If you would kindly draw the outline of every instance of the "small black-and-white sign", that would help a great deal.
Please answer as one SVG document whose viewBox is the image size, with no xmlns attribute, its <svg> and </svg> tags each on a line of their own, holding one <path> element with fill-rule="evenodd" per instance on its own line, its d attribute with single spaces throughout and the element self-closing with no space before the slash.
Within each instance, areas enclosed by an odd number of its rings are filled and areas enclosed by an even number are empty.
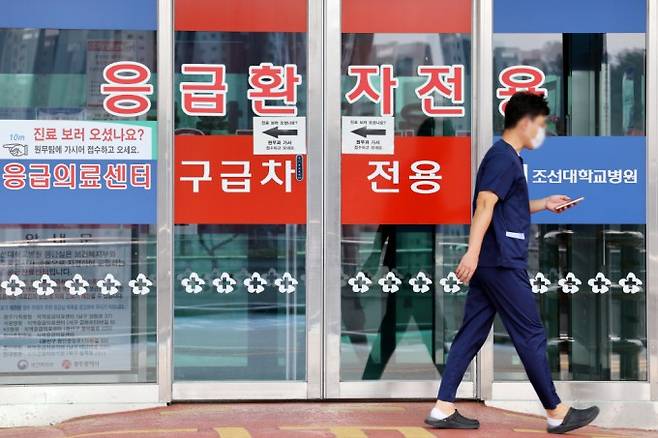
<svg viewBox="0 0 658 438">
<path fill-rule="evenodd" d="M 289 154 L 306 154 L 306 126 L 305 117 L 253 117 L 253 127 L 254 155 Z"/>
<path fill-rule="evenodd" d="M 394 154 L 394 117 L 347 117 L 342 117 L 342 153 L 347 154 Z"/>
</svg>

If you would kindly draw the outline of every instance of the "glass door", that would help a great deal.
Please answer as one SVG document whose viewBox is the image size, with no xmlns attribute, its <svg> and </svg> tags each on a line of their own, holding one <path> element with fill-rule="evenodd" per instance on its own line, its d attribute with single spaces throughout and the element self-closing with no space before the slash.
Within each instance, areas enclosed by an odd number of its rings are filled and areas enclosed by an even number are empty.
<svg viewBox="0 0 658 438">
<path fill-rule="evenodd" d="M 326 155 L 326 262 L 327 346 L 326 351 L 327 397 L 434 397 L 450 345 L 460 325 L 467 288 L 458 282 L 453 271 L 467 245 L 472 176 L 471 107 L 471 1 L 387 1 L 385 6 L 374 0 L 328 2 L 325 114 L 327 134 Z M 474 373 L 469 371 L 459 391 L 459 397 L 474 397 Z"/>
<path fill-rule="evenodd" d="M 493 118 L 494 136 L 501 135 L 505 101 L 514 91 L 528 90 L 545 94 L 551 108 L 547 140 L 540 150 L 525 154 L 530 196 L 536 198 L 555 193 L 586 197 L 582 205 L 559 216 L 543 213 L 534 214 L 530 245 L 529 274 L 548 336 L 548 357 L 558 390 L 574 399 L 583 398 L 595 392 L 598 399 L 645 399 L 649 398 L 647 339 L 647 284 L 646 253 L 647 249 L 646 168 L 646 1 L 640 0 L 623 3 L 605 1 L 561 2 L 538 16 L 522 1 L 496 0 L 493 17 Z M 497 320 L 494 327 L 494 373 L 493 398 L 497 400 L 534 398 L 521 363 L 501 324 Z M 587 11 L 588 20 L 580 20 L 580 11 Z"/>
<path fill-rule="evenodd" d="M 129 1 L 119 1 L 90 10 L 80 10 L 79 3 L 41 1 L 11 5 L 0 21 L 0 203 L 4 206 L 0 221 L 0 380 L 3 399 L 14 400 L 11 385 L 22 385 L 20 398 L 52 400 L 35 394 L 55 393 L 59 384 L 101 384 L 111 399 L 121 399 L 119 384 L 132 384 L 134 401 L 153 392 L 158 379 L 156 321 L 160 295 L 156 282 L 159 273 L 157 232 L 158 224 L 157 172 L 160 156 L 158 137 L 158 102 L 154 93 L 157 74 L 157 39 L 155 3 L 133 7 Z"/>
<path fill-rule="evenodd" d="M 319 385 L 311 390 L 307 382 L 313 382 L 320 371 L 318 364 L 309 369 L 306 358 L 321 339 L 310 343 L 316 317 L 309 314 L 309 286 L 316 273 L 309 273 L 309 247 L 316 237 L 309 239 L 307 193 L 310 189 L 308 149 L 318 147 L 308 144 L 307 120 L 309 72 L 308 66 L 307 9 L 306 0 L 271 1 L 267 0 L 239 1 L 178 0 L 175 5 L 174 72 L 175 81 L 174 204 L 174 270 L 173 399 L 302 398 L 319 394 Z M 318 298 L 322 289 L 313 289 Z"/>
</svg>

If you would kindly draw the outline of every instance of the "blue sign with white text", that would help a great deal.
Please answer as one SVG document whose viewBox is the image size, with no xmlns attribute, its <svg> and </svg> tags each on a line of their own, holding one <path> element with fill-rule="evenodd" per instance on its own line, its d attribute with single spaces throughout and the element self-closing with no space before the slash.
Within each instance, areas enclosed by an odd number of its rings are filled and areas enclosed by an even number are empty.
<svg viewBox="0 0 658 438">
<path fill-rule="evenodd" d="M 645 162 L 646 148 L 646 138 L 642 136 L 614 137 L 610 136 L 600 137 L 555 136 L 547 138 L 543 146 L 536 150 L 522 152 L 531 200 L 554 194 L 563 194 L 572 198 L 585 197 L 582 202 L 560 214 L 541 212 L 534 214 L 532 218 L 533 223 L 546 224 L 646 224 L 645 198 L 646 176 Z"/>
</svg>

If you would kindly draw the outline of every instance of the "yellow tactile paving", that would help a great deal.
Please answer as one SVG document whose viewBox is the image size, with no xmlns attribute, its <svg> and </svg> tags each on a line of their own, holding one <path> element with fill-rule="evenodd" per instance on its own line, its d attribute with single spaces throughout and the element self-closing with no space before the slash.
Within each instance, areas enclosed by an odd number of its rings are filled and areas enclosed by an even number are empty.
<svg viewBox="0 0 658 438">
<path fill-rule="evenodd" d="M 93 432 L 66 436 L 65 438 L 90 438 L 103 437 L 115 435 L 130 434 L 141 435 L 150 434 L 161 435 L 177 433 L 184 433 L 197 432 L 198 428 L 192 428 L 182 429 L 130 429 L 110 431 Z"/>
</svg>

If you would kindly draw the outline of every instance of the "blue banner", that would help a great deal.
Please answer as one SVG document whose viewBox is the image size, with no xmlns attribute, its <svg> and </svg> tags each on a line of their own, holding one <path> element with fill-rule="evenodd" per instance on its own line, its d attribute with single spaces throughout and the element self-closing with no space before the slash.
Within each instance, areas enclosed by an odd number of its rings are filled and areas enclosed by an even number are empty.
<svg viewBox="0 0 658 438">
<path fill-rule="evenodd" d="M 10 224 L 156 224 L 157 172 L 157 122 L 145 121 L 12 120 L 0 122 L 0 203 L 3 207 L 0 223 Z"/>
<path fill-rule="evenodd" d="M 0 28 L 23 28 L 66 29 L 157 30 L 157 0 L 7 0 L 2 2 L 0 10 Z"/>
<path fill-rule="evenodd" d="M 533 215 L 533 223 L 548 224 L 644 224 L 646 220 L 645 201 L 646 171 L 645 167 L 646 137 L 566 137 L 548 137 L 544 145 L 535 151 L 524 150 L 522 154 L 526 169 L 530 198 L 535 199 L 554 194 L 562 194 L 575 198 L 584 196 L 585 200 L 561 214 L 542 212 Z"/>
<path fill-rule="evenodd" d="M 646 0 L 552 0 L 548 2 L 540 2 L 525 0 L 494 0 L 494 33 L 644 33 L 646 28 Z"/>
<path fill-rule="evenodd" d="M 157 160 L 124 162 L 79 160 L 73 161 L 32 160 L 24 162 L 0 160 L 0 170 L 3 182 L 0 186 L 0 196 L 3 206 L 1 223 L 8 224 L 156 224 Z M 12 179 L 21 185 L 10 188 Z M 21 172 L 21 167 L 10 167 L 18 163 L 25 170 Z"/>
</svg>

